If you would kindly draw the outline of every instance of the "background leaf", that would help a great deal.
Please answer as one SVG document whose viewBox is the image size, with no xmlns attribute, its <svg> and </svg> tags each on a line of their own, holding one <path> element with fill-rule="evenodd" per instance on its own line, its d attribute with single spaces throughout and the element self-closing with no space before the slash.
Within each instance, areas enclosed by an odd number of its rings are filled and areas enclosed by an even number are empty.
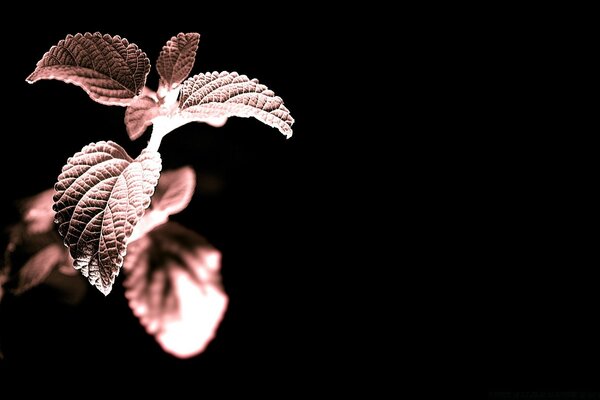
<svg viewBox="0 0 600 400">
<path fill-rule="evenodd" d="M 196 184 L 196 175 L 193 169 L 189 165 L 175 170 L 166 171 L 162 173 L 152 202 L 152 209 L 162 211 L 170 215 L 178 213 L 185 209 L 190 202 L 194 193 Z"/>
<path fill-rule="evenodd" d="M 106 105 L 126 105 L 130 103 L 132 98 L 141 93 L 150 69 L 150 63 L 145 53 L 140 50 L 137 46 L 118 36 L 103 35 L 97 32 L 83 34 L 69 35 L 48 51 L 37 64 L 35 71 L 27 78 L 27 82 L 33 83 L 41 79 L 55 79 L 74 84 L 83 88 L 93 100 Z"/>
<path fill-rule="evenodd" d="M 171 170 L 162 172 L 150 206 L 136 226 L 130 240 L 132 242 L 138 239 L 156 227 L 168 221 L 168 217 L 185 209 L 191 200 L 195 190 L 196 182 L 196 175 L 194 171 L 191 167 L 186 166 L 175 170 Z"/>
<path fill-rule="evenodd" d="M 123 261 L 126 250 L 127 241 L 131 235 L 134 227 L 150 203 L 150 198 L 160 175 L 161 163 L 160 155 L 156 152 L 145 150 L 134 160 L 116 143 L 110 141 L 90 144 L 70 158 L 58 178 L 54 200 L 55 219 L 59 226 L 59 231 L 74 260 L 74 267 L 81 270 L 82 274 L 105 295 L 109 293 Z"/>
<path fill-rule="evenodd" d="M 50 245 L 33 255 L 21 269 L 18 274 L 18 281 L 17 286 L 14 290 L 15 294 L 20 294 L 39 284 L 45 280 L 53 269 L 59 266 L 65 262 L 67 257 L 66 249 L 58 243 Z"/>
<path fill-rule="evenodd" d="M 189 75 L 193 67 L 200 38 L 200 34 L 196 33 L 180 33 L 176 36 L 173 36 L 166 44 L 163 48 L 158 58 L 156 67 L 161 79 L 160 84 L 170 90 L 185 80 Z"/>
<path fill-rule="evenodd" d="M 7 289 L 16 295 L 20 295 L 37 285 L 44 283 L 51 287 L 57 287 L 47 280 L 55 273 L 54 282 L 65 285 L 61 298 L 75 300 L 80 299 L 87 286 L 80 288 L 81 279 L 70 279 L 66 282 L 61 282 L 61 277 L 67 275 L 79 275 L 73 267 L 72 261 L 58 233 L 54 228 L 54 211 L 52 210 L 54 189 L 49 189 L 40 193 L 16 202 L 22 219 L 8 229 L 8 240 L 3 257 L 0 261 L 0 286 L 4 286 L 0 291 Z"/>
<path fill-rule="evenodd" d="M 129 305 L 149 334 L 153 335 L 162 348 L 167 352 L 181 358 L 191 357 L 203 351 L 214 336 L 227 306 L 228 299 L 221 286 L 220 271 L 220 252 L 208 244 L 204 238 L 174 222 L 168 222 L 154 230 L 131 245 L 124 266 L 126 276 L 124 284 Z"/>
<path fill-rule="evenodd" d="M 15 289 L 18 285 L 18 275 L 23 266 L 29 261 L 31 257 L 49 246 L 62 243 L 60 237 L 54 228 L 54 211 L 52 210 L 54 189 L 50 189 L 16 202 L 22 219 L 18 222 L 7 229 L 8 239 L 4 253 L 3 262 L 10 277 L 11 289 Z"/>
<path fill-rule="evenodd" d="M 53 228 L 54 212 L 52 208 L 54 191 L 53 189 L 48 189 L 36 195 L 21 201 L 19 205 L 22 219 L 26 226 L 26 232 L 30 235 L 47 232 Z"/>
<path fill-rule="evenodd" d="M 142 96 L 140 97 L 136 97 L 127 108 L 125 114 L 125 124 L 128 135 L 131 140 L 135 140 L 141 136 L 145 132 L 146 128 L 152 124 L 152 119 L 160 114 L 159 104 L 154 99 L 148 96 Z"/>
<path fill-rule="evenodd" d="M 241 117 L 253 117 L 268 125 L 277 129 L 289 138 L 292 134 L 291 124 L 295 123 L 288 110 L 283 104 L 283 100 L 255 79 L 250 80 L 246 75 L 239 75 L 235 72 L 212 72 L 214 73 L 199 74 L 187 80 L 182 86 L 179 104 L 181 116 L 192 121 L 198 121 L 202 122 L 212 118 L 236 116 Z"/>
</svg>

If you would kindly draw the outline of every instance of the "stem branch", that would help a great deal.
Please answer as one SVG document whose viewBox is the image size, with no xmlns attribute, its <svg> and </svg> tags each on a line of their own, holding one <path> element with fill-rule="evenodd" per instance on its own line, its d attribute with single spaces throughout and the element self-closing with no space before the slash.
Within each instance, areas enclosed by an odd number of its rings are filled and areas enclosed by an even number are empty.
<svg viewBox="0 0 600 400">
<path fill-rule="evenodd" d="M 161 134 L 155 130 L 153 130 L 150 140 L 147 147 L 148 150 L 154 151 L 158 152 L 162 139 L 164 135 Z"/>
<path fill-rule="evenodd" d="M 167 122 L 164 118 L 160 118 L 153 119 L 153 128 L 150 140 L 147 147 L 147 150 L 158 151 L 163 137 L 172 130 Z"/>
</svg>

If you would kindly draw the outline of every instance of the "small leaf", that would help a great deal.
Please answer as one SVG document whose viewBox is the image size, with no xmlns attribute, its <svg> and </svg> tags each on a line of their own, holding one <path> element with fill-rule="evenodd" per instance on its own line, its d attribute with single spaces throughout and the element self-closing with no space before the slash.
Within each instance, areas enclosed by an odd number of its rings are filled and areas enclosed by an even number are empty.
<svg viewBox="0 0 600 400">
<path fill-rule="evenodd" d="M 18 274 L 18 281 L 17 286 L 14 290 L 15 294 L 21 294 L 44 281 L 53 269 L 58 266 L 66 260 L 66 250 L 59 244 L 51 244 L 32 256 L 20 270 Z"/>
<path fill-rule="evenodd" d="M 189 165 L 175 170 L 165 171 L 161 176 L 153 200 L 152 209 L 159 210 L 171 215 L 178 213 L 185 209 L 190 202 L 194 193 L 196 184 L 196 176 L 194 171 Z"/>
<path fill-rule="evenodd" d="M 81 270 L 82 274 L 105 295 L 109 293 L 123 261 L 128 240 L 134 228 L 148 206 L 160 174 L 161 160 L 159 153 L 145 149 L 134 161 L 117 143 L 109 141 L 89 144 L 68 160 L 61 173 L 55 186 L 56 193 L 54 197 L 55 222 L 59 223 L 59 231 L 74 260 L 74 267 Z"/>
<path fill-rule="evenodd" d="M 130 242 L 138 239 L 156 227 L 168 221 L 168 217 L 185 209 L 191 200 L 195 190 L 196 182 L 196 176 L 194 170 L 190 167 L 185 166 L 176 170 L 171 170 L 162 172 L 149 208 L 134 229 Z"/>
<path fill-rule="evenodd" d="M 158 102 L 148 96 L 142 96 L 140 97 L 136 97 L 127 108 L 125 114 L 125 123 L 128 135 L 131 140 L 135 140 L 141 136 L 145 132 L 146 128 L 152 124 L 152 119 L 159 115 L 160 111 Z"/>
<path fill-rule="evenodd" d="M 23 223 L 26 225 L 25 232 L 29 235 L 44 233 L 50 231 L 53 227 L 54 211 L 52 210 L 54 190 L 52 189 L 48 189 L 36 195 L 21 201 L 19 205 Z"/>
<path fill-rule="evenodd" d="M 188 77 L 193 67 L 200 38 L 200 34 L 196 33 L 180 33 L 176 36 L 173 36 L 166 44 L 163 48 L 158 58 L 156 67 L 161 79 L 160 85 L 170 90 L 178 85 Z"/>
<path fill-rule="evenodd" d="M 42 79 L 55 79 L 74 84 L 83 88 L 93 100 L 106 105 L 128 105 L 135 96 L 140 94 L 145 84 L 146 77 L 150 69 L 150 63 L 145 53 L 140 50 L 135 44 L 131 44 L 125 39 L 118 36 L 103 35 L 97 32 L 81 34 L 69 35 L 49 50 L 37 64 L 35 71 L 26 79 L 30 84 Z"/>
<path fill-rule="evenodd" d="M 235 72 L 212 72 L 214 73 L 199 74 L 189 79 L 182 85 L 179 106 L 181 116 L 189 122 L 194 121 L 205 122 L 214 118 L 235 116 L 242 117 L 253 117 L 268 125 L 277 129 L 289 138 L 292 134 L 291 124 L 295 123 L 288 110 L 283 104 L 283 100 L 255 79 L 249 80 L 247 76 L 239 75 Z"/>
<path fill-rule="evenodd" d="M 226 309 L 228 301 L 227 295 L 223 292 L 220 281 L 220 253 L 206 242 L 204 238 L 176 223 L 168 222 L 132 244 L 125 260 L 125 294 L 132 310 L 149 334 L 153 335 L 162 348 L 167 352 L 181 358 L 191 357 L 203 351 L 214 336 Z"/>
</svg>

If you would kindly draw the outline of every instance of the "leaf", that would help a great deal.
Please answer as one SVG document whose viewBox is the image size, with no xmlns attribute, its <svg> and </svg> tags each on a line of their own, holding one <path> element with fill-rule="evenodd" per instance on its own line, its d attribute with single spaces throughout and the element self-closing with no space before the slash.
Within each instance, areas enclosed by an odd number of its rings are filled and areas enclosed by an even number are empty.
<svg viewBox="0 0 600 400">
<path fill-rule="evenodd" d="M 31 257 L 27 262 L 20 270 L 18 274 L 18 281 L 17 286 L 14 290 L 15 294 L 21 294 L 33 287 L 38 285 L 45 280 L 55 267 L 57 267 L 66 260 L 67 255 L 65 249 L 59 243 L 49 245 Z"/>
<path fill-rule="evenodd" d="M 161 175 L 159 181 L 152 199 L 152 203 L 142 218 L 136 226 L 130 239 L 130 243 L 136 240 L 156 227 L 168 221 L 168 217 L 185 209 L 191 200 L 195 190 L 196 182 L 196 176 L 194 170 L 190 167 L 185 166 L 176 170 L 164 171 Z"/>
<path fill-rule="evenodd" d="M 239 75 L 235 72 L 212 72 L 214 73 L 199 74 L 189 79 L 182 85 L 179 106 L 181 116 L 190 122 L 195 121 L 204 122 L 215 118 L 235 116 L 242 117 L 253 117 L 268 125 L 277 129 L 289 138 L 292 134 L 291 124 L 295 123 L 288 110 L 283 104 L 283 100 L 255 79 L 249 80 L 247 76 Z"/>
<path fill-rule="evenodd" d="M 22 219 L 26 226 L 25 232 L 30 235 L 47 232 L 53 228 L 54 212 L 52 208 L 54 191 L 53 189 L 48 189 L 36 195 L 21 201 L 19 205 Z"/>
<path fill-rule="evenodd" d="M 31 222 L 24 219 L 26 214 L 24 214 L 21 221 L 8 229 L 9 238 L 4 255 L 4 262 L 10 267 L 11 273 L 16 273 L 30 258 L 30 257 L 43 249 L 49 245 L 56 243 L 60 244 L 61 240 L 58 232 L 54 229 L 45 229 L 47 222 L 45 221 L 47 216 L 40 218 L 34 218 Z M 50 217 L 51 222 L 53 221 L 54 211 Z M 38 226 L 44 226 L 44 229 L 39 229 Z"/>
<path fill-rule="evenodd" d="M 42 283 L 54 289 L 56 285 L 51 284 L 61 279 L 52 276 L 77 275 L 76 279 L 72 278 L 65 282 L 60 298 L 74 298 L 72 294 L 83 293 L 87 286 L 78 272 L 72 266 L 72 259 L 63 245 L 57 230 L 53 229 L 54 211 L 52 210 L 54 189 L 49 189 L 31 197 L 18 201 L 17 205 L 21 215 L 21 221 L 7 229 L 9 239 L 4 252 L 4 256 L 0 261 L 0 287 L 0 292 L 6 288 L 18 296 L 33 287 Z M 79 287 L 81 283 L 85 283 L 84 290 Z"/>
<path fill-rule="evenodd" d="M 55 186 L 56 193 L 54 197 L 55 222 L 59 224 L 59 231 L 74 260 L 74 267 L 81 270 L 82 274 L 105 295 L 109 293 L 121 266 L 126 252 L 127 241 L 131 235 L 134 227 L 144 213 L 149 204 L 160 174 L 161 160 L 159 153 L 145 149 L 134 161 L 117 143 L 109 141 L 89 144 L 68 160 L 61 173 Z"/>
<path fill-rule="evenodd" d="M 193 169 L 189 165 L 175 170 L 165 171 L 161 176 L 153 198 L 152 209 L 161 211 L 171 215 L 178 213 L 185 209 L 190 202 L 194 193 L 196 184 L 196 175 Z"/>
<path fill-rule="evenodd" d="M 42 79 L 55 79 L 74 84 L 84 89 L 93 100 L 106 105 L 126 105 L 130 103 L 133 97 L 140 94 L 143 88 L 150 69 L 150 63 L 145 53 L 140 50 L 135 44 L 130 44 L 127 40 L 118 36 L 103 35 L 98 32 L 82 34 L 69 35 L 48 51 L 37 64 L 35 71 L 26 79 L 30 84 Z"/>
<path fill-rule="evenodd" d="M 155 100 L 148 96 L 142 96 L 140 97 L 136 97 L 127 108 L 125 114 L 125 123 L 128 135 L 131 140 L 135 140 L 141 136 L 145 132 L 146 128 L 152 124 L 152 119 L 160 114 L 159 104 Z"/>
<path fill-rule="evenodd" d="M 220 252 L 208 244 L 204 238 L 174 222 L 167 222 L 132 244 L 125 260 L 125 295 L 133 312 L 138 318 L 149 334 L 153 335 L 164 351 L 181 358 L 191 357 L 203 351 L 214 336 L 226 309 L 228 301 L 227 295 L 223 292 L 220 281 Z"/>
<path fill-rule="evenodd" d="M 161 79 L 160 85 L 170 90 L 177 86 L 187 78 L 193 67 L 200 38 L 200 34 L 196 33 L 180 33 L 176 36 L 173 36 L 166 44 L 163 48 L 158 58 L 156 67 Z"/>
</svg>

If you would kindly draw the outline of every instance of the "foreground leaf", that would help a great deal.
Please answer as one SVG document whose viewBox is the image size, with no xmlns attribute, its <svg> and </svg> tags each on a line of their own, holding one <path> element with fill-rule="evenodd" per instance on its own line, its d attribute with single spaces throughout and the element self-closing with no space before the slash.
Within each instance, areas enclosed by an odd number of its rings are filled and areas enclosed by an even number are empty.
<svg viewBox="0 0 600 400">
<path fill-rule="evenodd" d="M 180 33 L 176 36 L 173 36 L 166 44 L 163 48 L 157 61 L 157 70 L 161 78 L 160 85 L 170 90 L 178 85 L 189 76 L 194 64 L 200 38 L 198 33 Z"/>
<path fill-rule="evenodd" d="M 206 242 L 204 238 L 176 223 L 169 222 L 161 226 L 131 245 L 124 266 L 126 276 L 124 284 L 129 305 L 149 334 L 153 335 L 162 348 L 167 352 L 181 358 L 191 357 L 203 351 L 214 336 L 227 306 L 228 299 L 221 286 L 220 279 L 220 253 Z"/>
<path fill-rule="evenodd" d="M 58 178 L 54 200 L 55 220 L 59 225 L 59 231 L 74 260 L 74 267 L 81 270 L 82 274 L 105 295 L 109 293 L 121 266 L 126 252 L 127 242 L 135 226 L 148 206 L 160 174 L 161 162 L 159 153 L 145 150 L 134 160 L 116 143 L 110 141 L 90 144 L 70 158 Z"/>
<path fill-rule="evenodd" d="M 145 132 L 146 128 L 152 124 L 152 119 L 159 115 L 160 111 L 158 102 L 148 96 L 142 96 L 134 99 L 125 111 L 125 124 L 128 135 L 131 140 L 135 140 L 141 136 Z"/>
<path fill-rule="evenodd" d="M 146 77 L 150 69 L 150 63 L 145 53 L 140 50 L 135 44 L 131 44 L 125 39 L 118 36 L 103 35 L 97 32 L 83 34 L 69 35 L 48 51 L 37 64 L 35 71 L 26 79 L 30 84 L 42 79 L 55 79 L 74 84 L 83 88 L 93 100 L 106 105 L 128 105 L 135 96 L 140 94 L 145 84 Z"/>
<path fill-rule="evenodd" d="M 246 75 L 239 75 L 235 72 L 212 72 L 214 73 L 199 74 L 185 81 L 181 89 L 181 94 L 179 103 L 180 115 L 189 122 L 193 121 L 204 122 L 217 118 L 234 116 L 241 117 L 253 117 L 268 125 L 277 129 L 289 138 L 292 134 L 291 124 L 295 123 L 288 110 L 283 104 L 283 100 L 255 79 L 250 80 Z"/>
</svg>

